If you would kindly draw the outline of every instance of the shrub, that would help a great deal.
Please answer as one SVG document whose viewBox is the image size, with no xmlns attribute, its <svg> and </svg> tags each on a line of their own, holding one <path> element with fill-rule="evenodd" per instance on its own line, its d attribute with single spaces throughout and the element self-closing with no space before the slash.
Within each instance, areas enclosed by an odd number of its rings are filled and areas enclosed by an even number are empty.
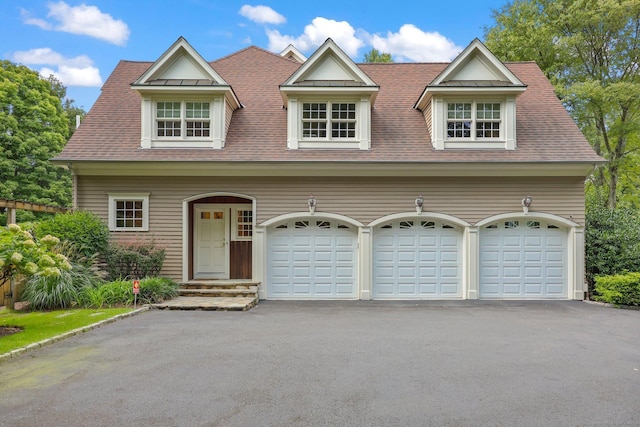
<svg viewBox="0 0 640 427">
<path fill-rule="evenodd" d="M 79 296 L 79 303 L 84 306 L 97 308 L 105 306 L 110 307 L 116 305 L 132 305 L 134 300 L 132 289 L 132 282 L 127 280 L 114 280 L 116 281 L 107 282 L 95 287 L 90 287 L 83 289 Z"/>
<path fill-rule="evenodd" d="M 140 285 L 139 301 L 146 304 L 160 303 L 166 299 L 172 298 L 178 295 L 178 284 L 174 281 L 167 278 L 154 277 L 152 278 L 148 278 L 141 280 Z"/>
<path fill-rule="evenodd" d="M 59 239 L 48 234 L 40 239 L 34 238 L 31 233 L 22 229 L 19 225 L 11 224 L 6 228 L 0 230 L 0 278 L 9 279 L 20 277 L 29 278 L 36 275 L 41 277 L 60 276 L 62 272 L 70 270 L 72 267 L 66 256 L 58 252 Z"/>
<path fill-rule="evenodd" d="M 79 301 L 81 305 L 88 307 L 93 307 L 97 308 L 105 306 L 110 307 L 116 305 L 133 305 L 134 301 L 133 285 L 131 280 L 115 280 L 96 287 L 88 287 L 83 289 L 79 296 Z M 178 285 L 175 281 L 165 278 L 153 277 L 155 278 L 146 278 L 140 281 L 140 292 L 137 299 L 138 303 L 143 304 L 149 304 L 158 303 L 177 295 L 178 291 Z"/>
<path fill-rule="evenodd" d="M 640 271 L 640 221 L 636 212 L 622 208 L 613 210 L 590 203 L 586 211 L 585 242 L 586 249 L 585 253 L 586 275 L 590 290 L 592 290 L 596 276 L 621 274 L 630 271 Z"/>
<path fill-rule="evenodd" d="M 29 302 L 29 308 L 33 310 L 48 310 L 62 308 L 68 308 L 75 304 L 78 300 L 78 296 L 83 288 L 93 286 L 93 282 L 91 277 L 80 270 L 73 269 L 69 270 L 62 270 L 59 275 L 49 275 L 37 274 L 28 278 L 21 295 L 21 300 Z"/>
<path fill-rule="evenodd" d="M 82 262 L 95 256 L 95 254 L 104 255 L 108 246 L 110 234 L 107 225 L 96 215 L 87 211 L 76 211 L 67 213 L 58 214 L 51 218 L 43 221 L 35 225 L 34 232 L 37 236 L 41 236 L 49 234 L 59 237 L 63 241 L 69 241 L 75 248 L 75 253 L 74 261 Z"/>
<path fill-rule="evenodd" d="M 595 280 L 595 294 L 592 299 L 618 305 L 640 305 L 640 273 L 631 273 L 607 276 L 598 276 Z"/>
<path fill-rule="evenodd" d="M 129 241 L 113 243 L 108 249 L 106 258 L 108 273 L 112 279 L 119 278 L 132 279 L 157 276 L 161 270 L 164 262 L 165 254 L 165 250 L 158 247 L 154 241 L 144 241 L 133 240 Z"/>
</svg>

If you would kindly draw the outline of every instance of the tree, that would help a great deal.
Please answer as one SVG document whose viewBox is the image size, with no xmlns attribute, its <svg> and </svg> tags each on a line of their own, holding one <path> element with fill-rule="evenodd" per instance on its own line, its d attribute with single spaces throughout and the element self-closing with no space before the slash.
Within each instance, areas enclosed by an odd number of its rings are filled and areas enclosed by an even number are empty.
<svg viewBox="0 0 640 427">
<path fill-rule="evenodd" d="M 76 120 L 76 116 L 80 116 L 81 121 L 86 114 L 85 110 L 81 107 L 75 105 L 75 100 L 67 98 L 67 90 L 60 80 L 58 80 L 54 75 L 50 75 L 46 80 L 51 84 L 51 87 L 54 92 L 62 102 L 62 106 L 67 116 L 69 132 L 69 139 L 73 134 L 77 126 Z"/>
<path fill-rule="evenodd" d="M 485 29 L 485 43 L 497 56 L 506 61 L 535 60 L 554 85 L 558 94 L 598 154 L 608 160 L 607 164 L 597 169 L 591 182 L 611 210 L 617 206 L 619 196 L 638 185 L 637 164 L 640 136 L 640 0 L 515 0 L 494 13 L 495 26 Z M 639 201 L 637 191 L 635 196 L 626 199 Z M 625 183 L 624 189 L 619 187 L 621 181 Z"/>
<path fill-rule="evenodd" d="M 377 49 L 373 48 L 369 52 L 364 54 L 364 62 L 369 63 L 390 63 L 394 62 L 390 53 L 380 53 Z"/>
<path fill-rule="evenodd" d="M 0 62 L 0 198 L 22 200 L 38 203 L 68 207 L 71 203 L 71 173 L 52 164 L 49 160 L 60 152 L 66 143 L 69 133 L 68 118 L 63 108 L 59 89 L 48 80 L 42 78 L 34 71 L 4 60 Z M 21 220 L 33 219 L 32 213 L 20 211 Z"/>
</svg>

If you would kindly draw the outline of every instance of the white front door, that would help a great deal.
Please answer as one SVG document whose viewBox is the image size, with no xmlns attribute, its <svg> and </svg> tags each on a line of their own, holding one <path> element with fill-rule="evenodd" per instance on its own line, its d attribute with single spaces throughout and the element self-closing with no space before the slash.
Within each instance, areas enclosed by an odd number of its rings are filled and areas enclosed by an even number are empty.
<svg viewBox="0 0 640 427">
<path fill-rule="evenodd" d="M 212 278 L 225 279 L 229 278 L 230 208 L 223 205 L 202 204 L 194 206 L 194 251 L 193 255 L 194 265 L 194 278 Z"/>
</svg>

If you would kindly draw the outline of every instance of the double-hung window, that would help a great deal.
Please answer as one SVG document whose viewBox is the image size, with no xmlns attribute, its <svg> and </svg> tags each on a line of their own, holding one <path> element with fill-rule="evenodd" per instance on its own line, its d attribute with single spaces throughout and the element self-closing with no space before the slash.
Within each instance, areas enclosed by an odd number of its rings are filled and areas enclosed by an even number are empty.
<svg viewBox="0 0 640 427">
<path fill-rule="evenodd" d="M 348 102 L 302 102 L 302 139 L 351 140 L 356 138 L 356 104 Z"/>
<path fill-rule="evenodd" d="M 501 104 L 493 102 L 449 102 L 447 105 L 447 120 L 446 135 L 447 139 L 454 139 L 473 140 L 477 141 L 490 139 L 495 140 L 501 138 Z"/>
<path fill-rule="evenodd" d="M 158 138 L 184 139 L 197 138 L 209 138 L 211 134 L 210 123 L 211 123 L 210 102 L 180 101 L 161 101 L 156 103 L 156 134 Z"/>
</svg>

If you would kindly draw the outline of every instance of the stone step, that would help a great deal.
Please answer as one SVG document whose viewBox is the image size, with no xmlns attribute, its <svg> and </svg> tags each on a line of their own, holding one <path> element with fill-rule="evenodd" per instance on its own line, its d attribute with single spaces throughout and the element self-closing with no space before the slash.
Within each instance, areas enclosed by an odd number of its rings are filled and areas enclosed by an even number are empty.
<svg viewBox="0 0 640 427">
<path fill-rule="evenodd" d="M 260 282 L 244 280 L 234 280 L 204 281 L 195 281 L 184 282 L 180 284 L 180 289 L 251 289 L 259 287 Z"/>
<path fill-rule="evenodd" d="M 184 297 L 180 296 L 157 304 L 153 304 L 152 307 L 157 309 L 180 310 L 195 310 L 238 311 L 246 311 L 257 305 L 258 297 Z"/>
<path fill-rule="evenodd" d="M 236 288 L 232 289 L 222 288 L 179 288 L 179 295 L 181 296 L 222 297 L 241 297 L 248 296 L 248 297 L 257 295 L 258 290 L 257 286 L 254 286 L 249 289 Z"/>
</svg>

